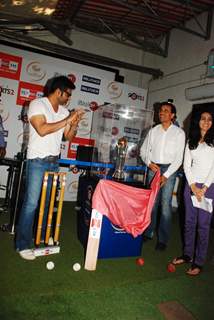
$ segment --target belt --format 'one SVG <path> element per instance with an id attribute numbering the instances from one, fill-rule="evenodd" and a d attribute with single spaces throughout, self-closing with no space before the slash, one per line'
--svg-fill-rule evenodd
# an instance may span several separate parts
<path id="1" fill-rule="evenodd" d="M 49 156 L 47 156 L 43 158 L 41 159 L 47 162 L 54 163 L 55 163 L 59 160 L 59 156 L 55 156 L 51 155 Z"/>
<path id="2" fill-rule="evenodd" d="M 154 163 L 157 165 L 161 167 L 162 165 L 162 167 L 166 167 L 170 165 L 171 164 L 166 164 Z"/>

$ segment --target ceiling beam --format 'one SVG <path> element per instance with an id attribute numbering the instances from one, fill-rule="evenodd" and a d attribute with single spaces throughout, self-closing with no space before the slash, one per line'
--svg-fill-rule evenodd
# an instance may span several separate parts
<path id="1" fill-rule="evenodd" d="M 134 12 L 141 12 L 145 18 L 146 17 L 155 18 L 153 17 L 159 18 L 159 22 L 165 24 L 163 25 L 167 25 L 170 27 L 175 27 L 175 24 L 171 23 L 167 21 L 166 20 L 165 16 L 163 16 L 159 13 L 154 12 L 154 9 L 153 11 L 144 6 L 140 5 L 140 4 L 136 6 L 128 4 L 129 3 L 125 0 L 109 0 L 110 2 L 115 3 L 124 7 Z"/>
<path id="2" fill-rule="evenodd" d="M 72 12 L 69 18 L 70 23 L 72 24 L 81 7 L 83 6 L 86 1 L 87 0 L 82 0 L 77 3 L 74 2 L 74 5 L 72 4 L 73 7 L 76 3 L 76 6 L 74 7 Z"/>
<path id="3" fill-rule="evenodd" d="M 7 27 L 13 25 L 22 25 L 27 26 L 40 25 L 42 26 L 51 32 L 51 33 L 64 42 L 68 45 L 72 45 L 73 43 L 70 38 L 66 36 L 66 30 L 70 29 L 70 26 L 68 26 L 68 23 L 57 21 L 56 19 L 44 18 L 41 17 L 37 18 L 22 18 L 17 16 L 9 15 L 5 15 L 0 13 L 0 26 L 5 26 Z M 27 27 L 26 30 L 28 30 Z"/>
<path id="4" fill-rule="evenodd" d="M 199 24 L 199 26 L 202 32 L 199 32 L 195 30 L 188 28 L 184 26 L 177 26 L 177 29 L 179 29 L 188 33 L 192 34 L 201 38 L 205 40 L 209 40 L 211 35 L 212 23 L 213 10 L 210 10 L 206 12 L 207 14 L 207 19 L 204 23 L 205 25 L 204 30 L 201 26 L 201 24 Z M 196 21 L 196 23 L 198 22 L 197 17 L 194 17 Z"/>
<path id="5" fill-rule="evenodd" d="M 174 0 L 174 2 L 176 2 L 182 5 L 184 5 L 188 7 L 192 7 L 190 8 L 195 9 L 202 11 L 207 11 L 209 8 L 209 6 L 205 4 L 193 2 L 192 0 Z"/>
<path id="6" fill-rule="evenodd" d="M 63 28 L 59 28 L 52 23 L 43 21 L 43 22 L 40 23 L 54 35 L 68 45 L 72 45 L 73 43 L 73 42 L 70 38 L 66 36 L 66 29 L 68 28 L 64 28 L 64 31 Z"/>
<path id="7" fill-rule="evenodd" d="M 71 20 L 63 21 L 59 21 L 55 19 L 43 18 L 41 17 L 37 18 L 23 18 L 16 16 L 5 14 L 0 13 L 0 26 L 6 26 L 15 24 L 20 25 L 24 25 L 31 26 L 35 24 L 38 24 L 44 27 L 57 37 L 68 45 L 72 45 L 73 44 L 72 40 L 67 37 L 65 33 L 61 29 L 67 30 L 71 28 Z M 113 34 L 115 39 L 106 36 L 99 33 L 93 32 L 88 32 L 87 27 L 85 30 L 83 25 L 80 31 L 85 31 L 89 33 L 107 40 L 116 42 L 130 47 L 134 47 L 138 49 L 143 50 L 150 53 L 166 57 L 166 50 L 161 48 L 158 44 L 156 40 L 151 35 L 151 41 L 144 41 L 129 33 L 129 35 L 125 35 L 125 38 L 121 39 Z M 80 2 L 82 5 L 85 0 Z M 127 41 L 127 40 L 132 42 L 134 45 Z M 75 26 L 72 27 L 75 28 Z"/>
<path id="8" fill-rule="evenodd" d="M 38 23 L 47 22 L 54 24 L 54 25 L 63 26 L 67 27 L 69 25 L 68 20 L 64 20 L 62 21 L 55 19 L 47 17 L 41 17 L 43 16 L 37 17 L 33 17 L 29 18 L 18 15 L 7 14 L 5 13 L 0 12 L 0 24 L 17 24 L 30 25 Z"/>
<path id="9" fill-rule="evenodd" d="M 140 5 L 134 6 L 129 4 L 126 0 L 108 0 L 110 1 L 117 4 L 125 7 L 132 11 L 137 12 L 141 11 L 145 17 L 158 17 L 160 22 L 161 23 L 169 25 L 170 28 L 175 28 L 202 38 L 206 40 L 209 39 L 207 34 L 210 34 L 212 25 L 210 25 L 212 24 L 207 22 L 207 24 L 206 31 L 201 33 L 177 23 L 178 24 L 172 24 L 166 21 L 166 18 L 162 15 L 152 10 L 151 5 L 149 9 Z M 193 1 L 189 0 L 175 0 L 173 1 L 177 2 L 182 5 L 185 5 L 190 8 L 196 20 L 197 20 L 196 16 L 194 13 L 193 8 L 197 9 L 201 11 L 207 11 L 209 15 L 212 10 L 212 6 L 197 4 L 196 6 L 194 1 L 194 4 Z M 211 21 L 210 15 L 207 21 Z"/>
<path id="10" fill-rule="evenodd" d="M 138 37 L 132 34 L 128 33 L 126 33 L 126 37 L 130 40 L 139 45 L 141 49 L 145 51 L 145 52 L 149 52 L 154 54 L 159 55 L 163 57 L 167 57 L 168 53 L 168 46 L 169 36 L 167 33 L 167 40 L 165 43 L 167 46 L 164 47 L 164 50 L 156 41 L 150 40 L 142 40 Z"/>
<path id="11" fill-rule="evenodd" d="M 82 51 L 68 47 L 63 46 L 34 38 L 24 35 L 16 34 L 13 32 L 9 32 L 5 33 L 0 30 L 0 39 L 9 39 L 15 42 L 21 43 L 25 43 L 29 44 L 34 47 L 42 48 L 48 52 L 54 53 L 60 56 L 78 60 L 85 62 L 90 62 L 98 64 L 117 67 L 152 75 L 154 79 L 155 78 L 163 77 L 163 73 L 160 69 L 156 69 L 128 63 L 110 58 Z"/>
<path id="12" fill-rule="evenodd" d="M 213 10 L 214 12 L 213 8 L 212 10 L 209 10 L 208 13 L 207 22 L 206 29 L 206 33 L 207 37 L 206 40 L 209 40 L 211 36 L 212 25 L 213 17 Z"/>

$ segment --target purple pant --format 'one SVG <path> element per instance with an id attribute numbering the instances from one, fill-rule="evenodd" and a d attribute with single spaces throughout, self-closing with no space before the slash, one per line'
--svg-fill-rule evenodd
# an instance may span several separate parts
<path id="1" fill-rule="evenodd" d="M 186 212 L 185 215 L 185 228 L 184 237 L 185 243 L 184 250 L 184 254 L 192 258 L 194 263 L 200 266 L 204 265 L 206 258 L 209 240 L 209 234 L 212 215 L 213 214 L 201 209 L 193 207 L 191 196 L 191 192 L 190 187 L 186 184 L 184 193 L 185 205 Z M 208 198 L 213 199 L 213 206 L 214 204 L 214 183 L 208 189 L 205 195 Z M 201 186 L 203 184 L 197 184 L 197 186 Z"/>

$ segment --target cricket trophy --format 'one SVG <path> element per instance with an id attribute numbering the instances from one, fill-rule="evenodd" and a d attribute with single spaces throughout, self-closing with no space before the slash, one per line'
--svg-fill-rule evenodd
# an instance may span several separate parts
<path id="1" fill-rule="evenodd" d="M 114 178 L 119 180 L 123 180 L 125 177 L 123 169 L 125 161 L 127 150 L 128 145 L 127 140 L 125 137 L 119 138 L 116 146 L 116 165 L 115 170 L 112 176 Z"/>

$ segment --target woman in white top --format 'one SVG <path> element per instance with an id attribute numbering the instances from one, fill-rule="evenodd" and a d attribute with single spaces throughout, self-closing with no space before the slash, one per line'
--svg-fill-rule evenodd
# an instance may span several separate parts
<path id="1" fill-rule="evenodd" d="M 174 259 L 173 264 L 177 265 L 185 263 L 192 263 L 191 267 L 187 270 L 187 274 L 194 276 L 199 274 L 205 262 L 206 258 L 209 239 L 209 233 L 212 215 L 212 204 L 214 201 L 214 123 L 212 114 L 209 112 L 204 112 L 195 117 L 189 136 L 189 139 L 186 147 L 184 159 L 184 170 L 186 178 L 186 184 L 184 193 L 185 207 L 185 215 L 184 248 L 183 255 Z"/>

